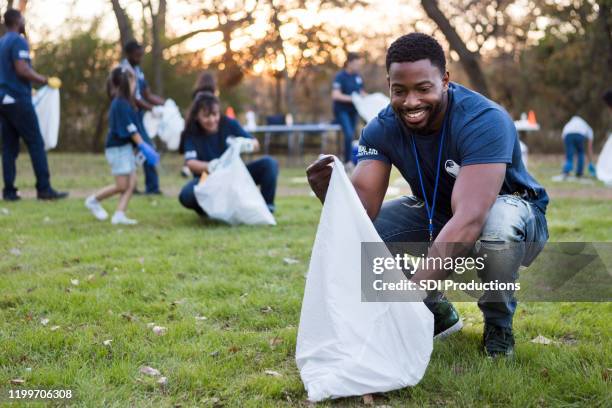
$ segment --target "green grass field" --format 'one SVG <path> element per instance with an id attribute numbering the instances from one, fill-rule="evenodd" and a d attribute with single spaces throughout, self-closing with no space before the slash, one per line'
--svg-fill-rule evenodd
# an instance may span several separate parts
<path id="1" fill-rule="evenodd" d="M 321 206 L 306 190 L 303 167 L 282 168 L 278 197 L 277 228 L 231 227 L 199 218 L 180 207 L 175 196 L 184 181 L 177 175 L 181 160 L 175 156 L 164 157 L 161 174 L 166 197 L 134 197 L 127 213 L 141 222 L 135 227 L 115 227 L 95 220 L 82 204 L 84 196 L 111 181 L 103 156 L 52 154 L 50 158 L 55 187 L 73 191 L 71 200 L 46 204 L 28 198 L 18 203 L 0 202 L 0 407 L 8 402 L 8 389 L 71 389 L 75 396 L 71 405 L 91 407 L 294 406 L 308 405 L 294 359 L 295 342 L 305 278 Z M 458 304 L 466 326 L 461 333 L 435 344 L 431 362 L 423 381 L 415 387 L 374 397 L 376 406 L 428 406 L 605 407 L 612 401 L 612 305 L 608 303 L 520 303 L 515 319 L 516 357 L 513 361 L 490 361 L 480 352 L 482 318 L 475 304 Z M 612 241 L 611 192 L 600 185 L 550 185 L 550 176 L 558 172 L 558 162 L 549 158 L 531 158 L 534 173 L 551 191 L 552 200 L 548 214 L 551 241 Z M 32 196 L 33 177 L 26 153 L 20 157 L 18 183 L 26 196 Z M 363 406 L 361 397 L 322 403 L 326 406 Z M 158 369 L 167 382 L 139 373 L 143 365 Z M 548 346 L 529 342 L 539 334 L 557 342 Z M 165 335 L 154 334 L 152 324 L 167 328 Z M 23 385 L 10 385 L 13 379 L 24 379 Z M 112 211 L 115 200 L 104 205 Z M 299 263 L 286 263 L 285 258 L 296 259 Z"/>

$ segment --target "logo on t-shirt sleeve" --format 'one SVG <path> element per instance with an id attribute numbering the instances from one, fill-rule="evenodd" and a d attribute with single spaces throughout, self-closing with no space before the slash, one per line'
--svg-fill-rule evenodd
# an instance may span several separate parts
<path id="1" fill-rule="evenodd" d="M 186 151 L 185 154 L 185 160 L 197 159 L 197 152 L 194 150 L 190 151 Z"/>
<path id="2" fill-rule="evenodd" d="M 28 50 L 19 50 L 18 54 L 18 58 L 21 59 L 30 59 L 30 55 Z"/>
<path id="3" fill-rule="evenodd" d="M 358 157 L 373 156 L 375 156 L 379 154 L 378 150 L 374 148 L 368 147 L 363 145 L 359 145 L 358 150 Z"/>
<path id="4" fill-rule="evenodd" d="M 449 175 L 450 175 L 454 178 L 457 178 L 458 175 L 460 170 L 460 166 L 454 161 L 449 159 L 445 163 L 445 169 Z"/>
<path id="5" fill-rule="evenodd" d="M 131 123 L 129 125 L 128 123 L 127 130 L 128 132 L 133 133 L 137 131 L 137 128 L 135 124 Z"/>

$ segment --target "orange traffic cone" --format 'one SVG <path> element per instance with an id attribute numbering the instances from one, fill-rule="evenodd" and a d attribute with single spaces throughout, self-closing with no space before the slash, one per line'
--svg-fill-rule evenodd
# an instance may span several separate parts
<path id="1" fill-rule="evenodd" d="M 235 119 L 236 117 L 234 109 L 230 106 L 228 106 L 226 110 L 225 115 L 230 118 Z"/>
<path id="2" fill-rule="evenodd" d="M 532 110 L 530 110 L 528 114 L 528 123 L 533 124 L 531 125 L 536 125 L 537 123 L 535 112 Z"/>

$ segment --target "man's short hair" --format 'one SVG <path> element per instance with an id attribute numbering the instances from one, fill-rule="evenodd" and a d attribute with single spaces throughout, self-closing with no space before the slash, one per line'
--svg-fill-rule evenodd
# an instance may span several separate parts
<path id="1" fill-rule="evenodd" d="M 128 40 L 124 45 L 123 49 L 125 54 L 129 55 L 138 50 L 144 49 L 143 48 L 141 44 L 140 44 L 135 40 Z"/>
<path id="2" fill-rule="evenodd" d="M 609 89 L 604 93 L 603 98 L 603 99 L 608 106 L 608 107 L 612 108 L 612 89 Z"/>
<path id="3" fill-rule="evenodd" d="M 20 11 L 15 9 L 8 9 L 4 14 L 4 23 L 6 27 L 13 27 L 19 24 L 20 20 L 22 17 L 22 15 Z"/>
<path id="4" fill-rule="evenodd" d="M 436 39 L 426 34 L 420 33 L 411 33 L 402 36 L 395 40 L 390 46 L 387 51 L 386 58 L 386 68 L 388 73 L 391 63 L 413 62 L 425 59 L 430 60 L 431 64 L 437 67 L 443 75 L 446 71 L 446 60 L 444 52 L 441 46 Z"/>

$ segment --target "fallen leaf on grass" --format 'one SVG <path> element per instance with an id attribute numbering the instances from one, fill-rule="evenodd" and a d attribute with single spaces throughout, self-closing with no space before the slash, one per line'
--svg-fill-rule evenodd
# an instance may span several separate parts
<path id="1" fill-rule="evenodd" d="M 198 316 L 200 315 L 196 316 L 195 315 L 195 320 L 198 321 L 203 321 L 207 320 L 207 317 L 203 316 Z"/>
<path id="2" fill-rule="evenodd" d="M 263 372 L 267 375 L 277 377 L 281 377 L 281 374 L 279 372 L 272 370 L 266 370 Z"/>
<path id="3" fill-rule="evenodd" d="M 153 326 L 152 329 L 153 333 L 159 336 L 162 336 L 166 334 L 167 332 L 167 328 L 162 326 Z"/>
<path id="4" fill-rule="evenodd" d="M 50 331 L 55 331 L 59 329 L 60 329 L 61 326 L 57 325 L 56 326 L 52 326 L 50 329 Z"/>
<path id="5" fill-rule="evenodd" d="M 138 319 L 134 316 L 126 312 L 122 313 L 121 312 L 121 316 L 127 320 L 130 321 L 134 321 Z"/>
<path id="6" fill-rule="evenodd" d="M 602 371 L 602 376 L 604 380 L 604 381 L 608 381 L 611 379 L 612 375 L 612 368 L 607 368 L 603 370 Z"/>
<path id="7" fill-rule="evenodd" d="M 279 337 L 275 337 L 269 340 L 270 347 L 274 347 L 282 343 L 283 339 Z"/>
<path id="8" fill-rule="evenodd" d="M 288 265 L 291 265 L 296 264 L 300 262 L 299 260 L 287 257 L 285 257 L 284 259 L 283 257 L 283 262 Z"/>
<path id="9" fill-rule="evenodd" d="M 161 377 L 157 380 L 157 384 L 158 384 L 163 387 L 167 385 L 168 381 L 167 377 Z"/>
<path id="10" fill-rule="evenodd" d="M 566 345 L 575 345 L 579 342 L 578 341 L 572 334 L 568 334 L 564 335 L 559 339 L 561 343 L 565 344 Z"/>
<path id="11" fill-rule="evenodd" d="M 558 343 L 558 342 L 552 340 L 545 337 L 541 335 L 538 335 L 538 336 L 531 340 L 530 342 L 534 343 L 535 344 L 539 344 L 548 345 Z"/>
<path id="12" fill-rule="evenodd" d="M 372 394 L 365 394 L 367 395 L 363 395 L 363 404 L 369 406 L 375 405 L 374 404 L 374 399 Z"/>
<path id="13" fill-rule="evenodd" d="M 239 351 L 241 349 L 237 346 L 234 345 L 227 349 L 231 353 L 235 353 Z"/>
<path id="14" fill-rule="evenodd" d="M 51 218 L 47 216 L 46 215 L 43 219 L 44 224 L 45 223 L 47 223 L 51 222 Z"/>
<path id="15" fill-rule="evenodd" d="M 181 300 L 176 300 L 172 302 L 171 301 L 171 306 L 175 306 L 179 305 L 184 304 L 186 300 L 184 299 L 179 299 Z"/>
<path id="16" fill-rule="evenodd" d="M 270 313 L 274 310 L 269 306 L 266 306 L 262 308 L 259 310 L 263 313 Z"/>
<path id="17" fill-rule="evenodd" d="M 20 256 L 21 254 L 21 250 L 17 248 L 11 248 L 9 252 L 13 255 L 16 256 Z"/>
<path id="18" fill-rule="evenodd" d="M 103 343 L 103 345 L 109 347 L 111 345 L 112 341 L 112 339 L 107 339 L 109 340 L 104 340 Z"/>
<path id="19" fill-rule="evenodd" d="M 80 282 L 79 281 L 78 279 L 71 279 L 70 281 L 72 285 L 77 286 L 78 286 Z"/>
<path id="20" fill-rule="evenodd" d="M 214 357 L 215 357 L 219 356 L 220 352 L 218 351 L 214 351 L 210 353 L 209 356 Z"/>
<path id="21" fill-rule="evenodd" d="M 159 370 L 156 369 L 149 366 L 144 366 L 140 367 L 140 373 L 143 374 L 151 376 L 158 376 L 161 374 Z"/>
<path id="22" fill-rule="evenodd" d="M 44 326 L 45 326 L 49 323 L 49 319 L 48 318 L 44 318 L 40 320 L 40 323 Z"/>
<path id="23" fill-rule="evenodd" d="M 91 280 L 95 279 L 95 274 L 91 274 L 87 276 L 87 281 L 93 281 Z"/>
<path id="24" fill-rule="evenodd" d="M 545 378 L 548 378 L 549 376 L 549 372 L 547 368 L 543 368 L 540 372 L 541 376 Z"/>
<path id="25" fill-rule="evenodd" d="M 10 213 L 8 209 L 6 208 L 2 208 L 1 210 L 0 208 L 0 212 L 4 215 L 9 215 Z"/>
<path id="26" fill-rule="evenodd" d="M 17 378 L 15 379 L 11 379 L 10 382 L 13 385 L 22 385 L 26 382 L 25 381 L 24 379 Z"/>

